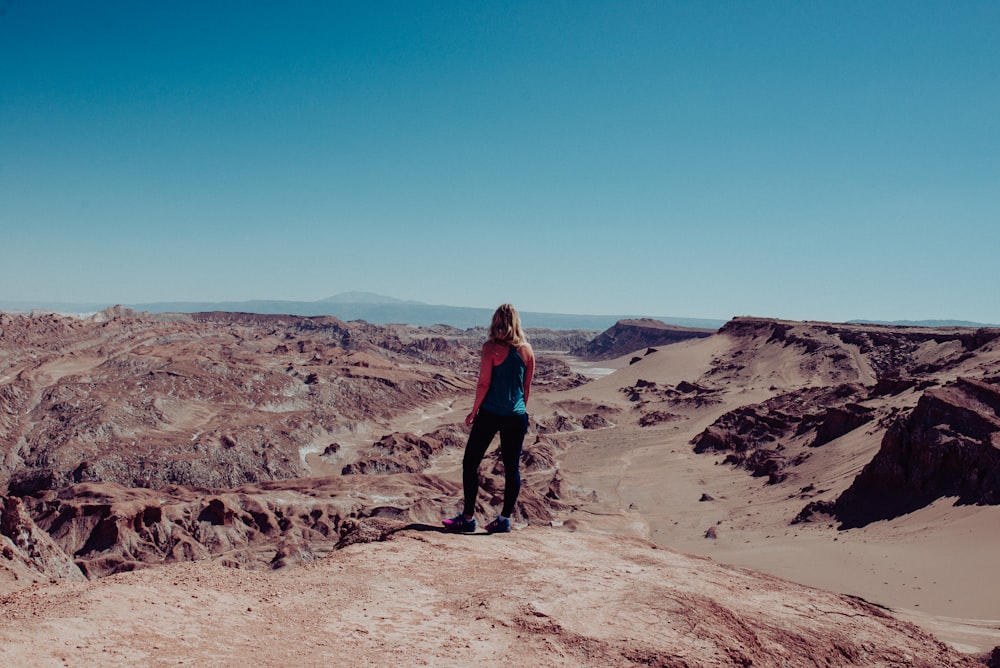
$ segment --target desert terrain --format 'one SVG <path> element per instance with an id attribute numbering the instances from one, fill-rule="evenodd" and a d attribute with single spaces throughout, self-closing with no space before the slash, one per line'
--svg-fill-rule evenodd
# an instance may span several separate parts
<path id="1" fill-rule="evenodd" d="M 238 665 L 250 661 L 262 665 L 467 665 L 489 661 L 507 665 L 1000 665 L 1000 582 L 995 575 L 1000 529 L 1000 330 L 880 326 L 735 318 L 716 333 L 628 320 L 605 332 L 530 330 L 539 365 L 522 463 L 524 482 L 512 534 L 459 536 L 436 530 L 459 504 L 465 414 L 471 405 L 482 328 L 379 326 L 330 318 L 222 313 L 149 315 L 114 308 L 88 319 L 45 314 L 0 314 L 0 659 L 6 665 Z M 502 492 L 502 464 L 489 454 L 481 470 L 480 520 L 495 514 Z"/>

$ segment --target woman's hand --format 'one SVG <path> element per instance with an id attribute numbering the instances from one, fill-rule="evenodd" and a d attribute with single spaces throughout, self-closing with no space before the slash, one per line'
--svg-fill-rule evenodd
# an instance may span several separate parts
<path id="1" fill-rule="evenodd" d="M 475 418 L 476 414 L 476 411 L 474 411 L 469 413 L 465 420 L 465 423 L 467 427 L 471 427 Z"/>

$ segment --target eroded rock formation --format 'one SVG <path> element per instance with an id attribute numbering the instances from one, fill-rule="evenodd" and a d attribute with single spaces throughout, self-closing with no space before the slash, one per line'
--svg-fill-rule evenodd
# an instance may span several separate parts
<path id="1" fill-rule="evenodd" d="M 833 514 L 840 519 L 844 528 L 861 526 L 877 520 L 895 517 L 922 507 L 942 497 L 957 497 L 957 503 L 1000 505 L 1000 377 L 983 380 L 961 378 L 956 381 L 924 393 L 912 413 L 894 424 L 885 435 L 879 452 L 832 507 Z"/>
<path id="2" fill-rule="evenodd" d="M 470 393 L 475 381 L 482 332 L 439 327 L 427 331 L 405 326 L 379 327 L 362 322 L 346 323 L 335 318 L 226 313 L 151 316 L 111 308 L 89 320 L 51 315 L 1 315 L 0 344 L 5 367 L 0 368 L 0 487 L 21 495 L 83 482 L 112 482 L 131 487 L 178 485 L 224 488 L 260 481 L 296 478 L 306 473 L 304 453 L 318 450 L 361 424 L 386 427 L 394 417 L 434 401 Z M 539 387 L 568 388 L 586 381 L 562 361 L 541 357 L 536 371 Z M 556 332 L 546 332 L 547 341 L 557 346 Z M 565 346 L 577 340 L 579 333 L 569 333 Z"/>
<path id="3" fill-rule="evenodd" d="M 818 447 L 857 428 L 871 420 L 874 410 L 856 403 L 868 394 L 864 387 L 854 384 L 845 384 L 833 387 L 805 388 L 778 396 L 760 404 L 747 405 L 726 413 L 691 441 L 696 453 L 717 452 L 726 453 L 725 463 L 743 467 L 756 476 L 766 476 L 773 483 L 785 480 L 787 467 L 796 465 L 808 457 L 810 447 Z"/>
<path id="4" fill-rule="evenodd" d="M 584 345 L 572 349 L 572 354 L 582 358 L 595 360 L 610 359 L 652 346 L 659 346 L 695 338 L 701 338 L 713 335 L 715 330 L 690 328 L 667 324 L 661 321 L 647 318 L 629 320 L 622 320 Z"/>
<path id="5" fill-rule="evenodd" d="M 84 575 L 74 562 L 49 534 L 37 526 L 23 501 L 15 497 L 0 497 L 0 571 L 5 571 L 15 580 L 30 583 L 42 580 L 55 582 L 64 581 L 76 581 L 85 579 Z"/>

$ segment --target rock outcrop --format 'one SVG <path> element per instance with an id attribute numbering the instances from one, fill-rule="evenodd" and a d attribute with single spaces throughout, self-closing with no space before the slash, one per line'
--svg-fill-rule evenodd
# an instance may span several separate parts
<path id="1" fill-rule="evenodd" d="M 781 482 L 786 476 L 786 469 L 800 463 L 809 456 L 809 449 L 821 446 L 859 427 L 872 419 L 875 410 L 856 403 L 867 396 L 866 388 L 855 384 L 844 384 L 832 387 L 806 388 L 781 395 L 762 403 L 743 406 L 726 413 L 692 440 L 694 451 L 699 453 L 712 452 L 726 453 L 725 463 L 745 468 L 755 476 L 766 476 L 771 483 Z"/>
<path id="2" fill-rule="evenodd" d="M 438 533 L 425 526 L 367 519 L 343 522 L 345 549 L 302 568 L 250 574 L 238 569 L 177 564 L 158 571 L 126 572 L 111 580 L 32 588 L 0 599 L 0 657 L 7 665 L 128 662 L 128 657 L 151 657 L 164 663 L 217 664 L 221 655 L 230 663 L 261 665 L 429 665 L 566 666 L 749 666 L 771 668 L 790 666 L 912 666 L 916 668 L 974 668 L 979 663 L 866 602 L 665 549 L 637 539 L 555 528 L 531 529 L 482 540 Z"/>
<path id="3" fill-rule="evenodd" d="M 47 533 L 36 525 L 23 501 L 15 497 L 0 497 L 0 573 L 4 573 L 13 580 L 30 583 L 42 580 L 53 582 L 76 581 L 85 579 L 84 575 L 71 558 Z"/>
<path id="4" fill-rule="evenodd" d="M 811 451 L 868 425 L 872 438 L 881 438 L 881 450 L 839 498 L 813 500 L 793 521 L 839 518 L 844 529 L 911 512 L 945 496 L 956 496 L 960 503 L 1000 504 L 998 450 L 997 348 L 1000 343 L 1000 329 L 792 322 L 743 317 L 728 322 L 719 332 L 735 342 L 729 353 L 717 356 L 700 383 L 725 384 L 774 381 L 770 389 L 776 392 L 791 378 L 806 387 L 780 393 L 761 403 L 743 405 L 723 415 L 691 441 L 696 452 L 726 452 L 725 463 L 743 467 L 775 484 L 787 479 L 790 469 L 810 457 Z M 767 377 L 754 375 L 756 358 L 771 359 Z M 648 396 L 651 389 L 637 385 L 626 389 L 636 401 Z"/>
<path id="5" fill-rule="evenodd" d="M 446 427 L 421 436 L 410 433 L 394 433 L 386 435 L 371 445 L 370 454 L 344 466 L 342 470 L 342 475 L 359 475 L 403 473 L 413 473 L 425 470 L 432 458 L 438 455 L 447 447 L 455 448 L 465 446 L 465 436 L 455 428 Z"/>
<path id="6" fill-rule="evenodd" d="M 718 332 L 745 342 L 753 340 L 764 346 L 777 346 L 797 350 L 803 370 L 828 379 L 828 383 L 860 381 L 869 386 L 884 381 L 886 385 L 878 390 L 887 392 L 898 391 L 916 383 L 917 378 L 926 377 L 961 364 L 976 352 L 995 345 L 1000 337 L 1000 329 L 974 329 L 955 327 L 915 327 L 884 325 L 786 321 L 748 317 L 733 318 Z M 754 347 L 743 344 L 744 351 L 751 352 Z"/>
<path id="7" fill-rule="evenodd" d="M 619 388 L 619 391 L 626 395 L 628 399 L 639 407 L 652 403 L 664 403 L 695 407 L 702 407 L 718 403 L 720 391 L 716 388 L 703 387 L 688 381 L 683 381 L 674 386 L 661 386 L 654 381 L 639 378 L 633 385 Z"/>
<path id="8" fill-rule="evenodd" d="M 910 415 L 896 422 L 886 433 L 879 451 L 832 507 L 832 512 L 842 523 L 843 528 L 862 526 L 874 521 L 891 518 L 916 510 L 942 497 L 957 497 L 957 503 L 1000 505 L 1000 377 L 983 380 L 961 378 L 955 382 L 925 392 Z"/>
<path id="9" fill-rule="evenodd" d="M 5 499 L 1 530 L 39 574 L 61 580 L 99 577 L 160 564 L 188 561 L 215 561 L 235 567 L 267 570 L 312 561 L 330 553 L 342 539 L 344 521 L 378 516 L 408 522 L 439 520 L 441 506 L 457 497 L 456 486 L 428 476 L 385 476 L 366 483 L 354 476 L 281 481 L 216 490 L 175 486 L 155 490 L 130 488 L 108 483 L 85 483 L 43 492 L 30 497 Z"/>
<path id="10" fill-rule="evenodd" d="M 112 483 L 81 483 L 53 489 L 42 488 L 20 497 L 1 497 L 0 556 L 15 580 L 93 578 L 151 566 L 184 561 L 218 561 L 231 567 L 271 569 L 313 561 L 361 538 L 344 538 L 364 518 L 380 518 L 406 523 L 423 522 L 438 525 L 443 511 L 460 502 L 460 487 L 435 476 L 419 474 L 442 449 L 460 444 L 452 429 L 444 428 L 422 437 L 407 433 L 387 435 L 372 446 L 383 455 L 358 461 L 357 468 L 341 476 L 261 482 L 224 490 L 173 485 L 156 489 L 128 488 Z M 514 516 L 520 524 L 547 524 L 553 511 L 567 506 L 548 495 L 558 475 L 553 444 L 538 440 L 522 450 L 523 485 Z M 480 492 L 477 509 L 483 516 L 497 513 L 503 498 L 503 465 L 497 448 L 480 469 Z"/>
<path id="11" fill-rule="evenodd" d="M 621 320 L 586 344 L 572 349 L 572 354 L 585 359 L 598 360 L 610 359 L 653 346 L 660 346 L 695 338 L 703 338 L 713 335 L 715 330 L 690 328 L 667 324 L 658 320 L 644 318 L 631 320 Z"/>

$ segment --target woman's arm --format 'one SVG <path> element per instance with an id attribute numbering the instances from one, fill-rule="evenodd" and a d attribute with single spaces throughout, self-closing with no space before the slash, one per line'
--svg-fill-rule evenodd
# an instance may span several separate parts
<path id="1" fill-rule="evenodd" d="M 493 342 L 488 342 L 483 345 L 480 365 L 479 376 L 477 383 L 475 399 L 473 408 L 465 420 L 466 426 L 471 426 L 473 421 L 479 410 L 489 390 L 492 376 L 493 364 Z"/>
<path id="2" fill-rule="evenodd" d="M 526 366 L 523 386 L 524 396 L 524 400 L 526 407 L 529 399 L 531 385 L 534 373 L 535 361 L 532 347 L 526 342 L 519 351 Z"/>

